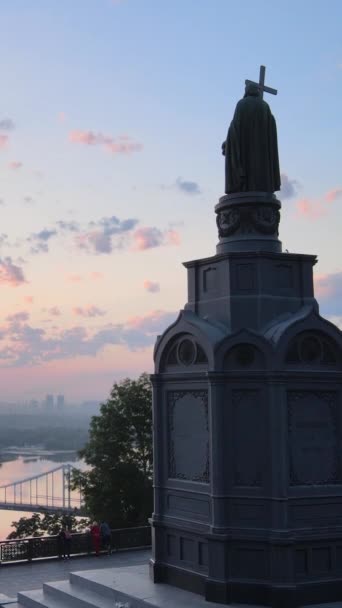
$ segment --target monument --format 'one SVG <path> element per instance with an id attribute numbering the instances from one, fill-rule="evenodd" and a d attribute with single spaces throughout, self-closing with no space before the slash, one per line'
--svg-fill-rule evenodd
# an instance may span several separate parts
<path id="1" fill-rule="evenodd" d="M 268 105 L 263 100 L 263 92 L 277 93 L 264 85 L 265 71 L 261 67 L 259 83 L 246 82 L 245 98 L 238 103 L 223 149 L 226 159 L 226 192 L 215 207 L 219 239 L 215 256 L 184 263 L 188 273 L 188 301 L 176 320 L 156 341 L 153 382 L 154 470 L 153 557 L 149 566 L 153 580 L 196 592 L 211 601 L 227 604 L 235 602 L 286 608 L 342 599 L 342 338 L 339 329 L 320 316 L 313 288 L 313 269 L 317 256 L 283 252 L 278 235 L 281 204 L 275 194 L 280 187 L 276 124 Z"/>

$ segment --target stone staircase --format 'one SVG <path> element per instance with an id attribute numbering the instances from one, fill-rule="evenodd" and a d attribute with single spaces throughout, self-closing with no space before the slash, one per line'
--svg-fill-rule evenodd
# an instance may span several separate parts
<path id="1" fill-rule="evenodd" d="M 217 608 L 217 604 L 207 602 L 200 596 L 162 584 L 155 585 L 151 581 L 148 574 L 148 567 L 144 565 L 100 570 L 93 570 L 70 573 L 69 580 L 48 583 L 44 584 L 42 589 L 18 593 L 18 600 L 14 603 L 8 604 L 8 608 L 159 608 Z"/>
<path id="2" fill-rule="evenodd" d="M 71 573 L 68 580 L 59 581 L 50 583 L 45 583 L 42 589 L 18 593 L 18 602 L 8 607 L 10 608 L 115 608 L 125 604 L 131 608 L 143 606 L 141 603 L 132 603 L 132 599 L 126 594 L 114 589 L 114 575 L 113 570 L 107 569 L 103 571 L 86 571 Z M 145 604 L 146 607 L 150 605 Z"/>

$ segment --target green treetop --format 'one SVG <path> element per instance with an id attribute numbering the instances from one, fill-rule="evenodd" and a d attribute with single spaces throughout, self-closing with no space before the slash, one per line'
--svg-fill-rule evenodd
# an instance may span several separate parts
<path id="1" fill-rule="evenodd" d="M 73 476 L 73 484 L 82 488 L 87 511 L 91 517 L 99 520 L 104 519 L 114 528 L 134 524 L 145 524 L 152 511 L 152 426 L 151 387 L 148 375 L 144 373 L 136 380 L 126 379 L 119 383 L 114 384 L 109 398 L 101 407 L 99 415 L 92 418 L 89 433 L 89 439 L 85 447 L 80 451 L 80 455 L 91 468 L 85 472 L 79 472 Z"/>

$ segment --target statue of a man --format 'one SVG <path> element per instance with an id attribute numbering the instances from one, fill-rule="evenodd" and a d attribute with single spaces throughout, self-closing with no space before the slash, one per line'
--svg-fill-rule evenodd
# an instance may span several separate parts
<path id="1" fill-rule="evenodd" d="M 222 145 L 222 153 L 226 156 L 225 173 L 225 193 L 230 193 L 252 191 L 272 193 L 280 189 L 280 177 L 276 125 L 275 120 L 267 103 L 261 98 L 259 85 L 250 83 L 246 85 L 244 98 L 237 103 L 233 119 L 228 130 L 227 138 Z"/>

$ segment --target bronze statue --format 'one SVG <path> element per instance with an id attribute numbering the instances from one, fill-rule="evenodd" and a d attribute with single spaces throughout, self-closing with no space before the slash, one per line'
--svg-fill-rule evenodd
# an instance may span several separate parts
<path id="1" fill-rule="evenodd" d="M 275 120 L 268 105 L 262 98 L 263 91 L 277 93 L 272 89 L 263 86 L 265 68 L 261 67 L 259 84 L 247 80 L 244 98 L 237 103 L 234 116 L 229 128 L 226 141 L 222 143 L 222 153 L 226 156 L 225 173 L 226 181 L 225 190 L 226 194 L 250 191 L 271 193 L 280 190 L 280 176 L 276 125 Z"/>

